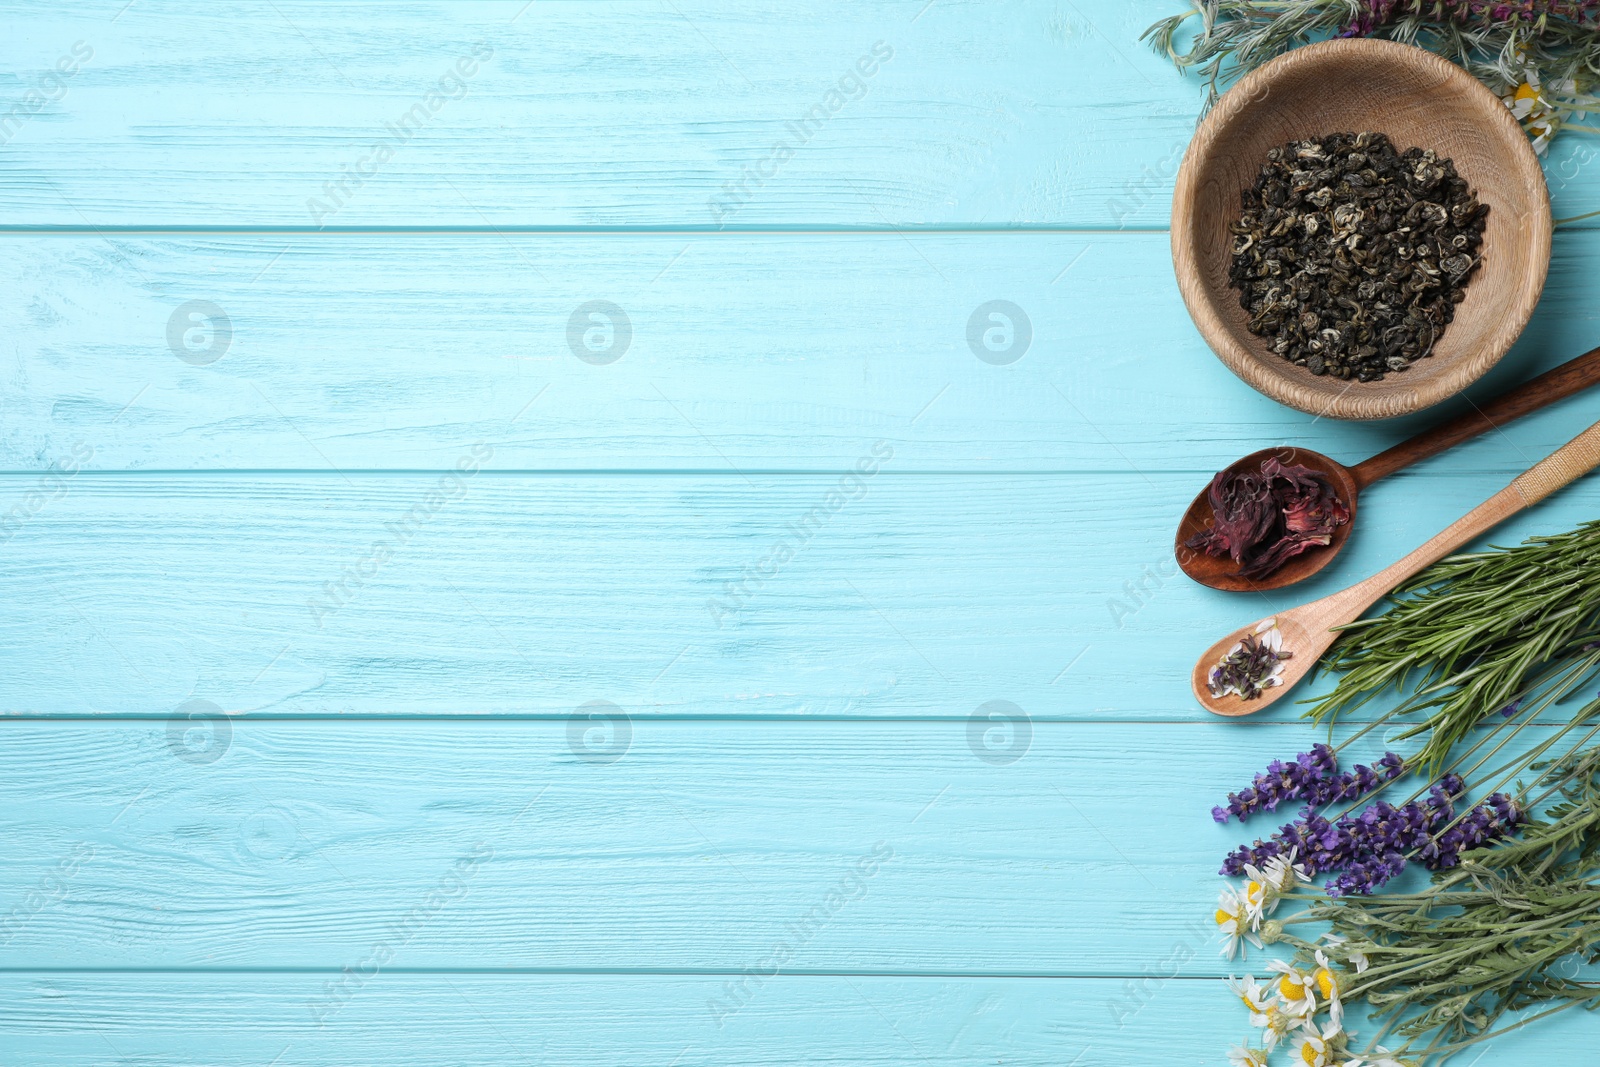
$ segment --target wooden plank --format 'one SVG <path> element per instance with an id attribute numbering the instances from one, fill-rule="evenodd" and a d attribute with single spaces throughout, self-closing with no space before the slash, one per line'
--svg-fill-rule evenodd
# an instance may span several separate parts
<path id="1" fill-rule="evenodd" d="M 235 722 L 221 735 L 207 722 L 120 721 L 101 723 L 0 722 L 8 773 L 0 787 L 7 855 L 0 877 L 8 924 L 0 965 L 7 968 L 360 968 L 376 944 L 394 942 L 379 964 L 411 969 L 741 973 L 789 941 L 788 973 L 1129 976 L 1187 946 L 1175 973 L 1212 977 L 1238 970 L 1218 954 L 1211 917 L 1223 854 L 1281 821 L 1217 827 L 1208 811 L 1274 758 L 1293 757 L 1317 736 L 1309 727 L 1215 721 L 1189 724 L 1037 723 L 986 746 L 967 723 L 633 721 L 624 737 L 592 721 Z M 1383 743 L 1371 734 L 1352 750 L 1370 762 Z"/>
<path id="2" fill-rule="evenodd" d="M 1182 5 L 1168 1 L 995 4 L 882 0 L 831 9 L 826 18 L 783 3 L 451 3 L 406 6 L 247 2 L 172 7 L 107 0 L 64 9 L 5 4 L 6 109 L 20 108 L 2 129 L 0 204 L 7 227 L 652 226 L 703 228 L 793 226 L 1037 226 L 1162 228 L 1168 220 L 1172 180 L 1199 111 L 1201 90 L 1137 40 L 1145 26 Z M 1592 142 L 1566 134 L 1548 163 L 1558 218 L 1593 209 L 1600 193 Z M 53 80 L 46 75 L 63 58 L 75 73 Z"/>
<path id="3" fill-rule="evenodd" d="M 725 979 L 671 976 L 424 975 L 384 973 L 369 980 L 320 1028 L 310 1013 L 329 976 L 298 974 L 0 974 L 0 1021 L 17 1061 L 44 1067 L 87 1067 L 105 1063 L 110 1051 L 124 1061 L 251 1067 L 346 1067 L 352 1064 L 524 1063 L 658 1067 L 778 1067 L 795 1063 L 900 1065 L 1035 1065 L 1039 1067 L 1142 1067 L 1156 1061 L 1176 1067 L 1209 1067 L 1248 1032 L 1241 1010 L 1217 981 L 1171 980 L 1160 966 L 1134 980 L 977 978 L 771 977 L 751 992 L 738 1012 L 718 1026 L 706 1004 L 726 995 Z M 1492 1042 L 1474 1062 L 1480 1067 L 1516 1067 L 1531 1062 L 1581 1063 L 1592 1051 L 1593 1018 L 1575 1011 Z"/>
<path id="4" fill-rule="evenodd" d="M 5 66 L 16 73 L 4 96 L 19 101 L 74 45 L 91 53 L 3 143 L 9 179 L 0 194 L 7 226 L 451 226 L 649 226 L 698 227 L 981 225 L 1164 226 L 1172 176 L 1193 127 L 1201 91 L 1134 39 L 1169 3 L 1110 8 L 1035 2 L 1010 6 L 906 0 L 840 6 L 823 18 L 782 3 L 458 3 L 405 7 L 246 2 L 175 8 L 108 0 L 65 11 L 7 4 Z M 203 42 L 230 41 L 225 54 Z"/>
<path id="5" fill-rule="evenodd" d="M 7 388 L 0 400 L 0 469 L 36 471 L 84 452 L 88 469 L 448 469 L 474 441 L 493 445 L 498 469 L 851 470 L 874 439 L 894 442 L 896 470 L 1211 471 L 1270 441 L 1291 441 L 1355 462 L 1469 402 L 1394 423 L 1349 425 L 1288 410 L 1242 386 L 1202 344 L 1176 292 L 1162 234 L 715 235 L 605 235 L 388 235 L 116 237 L 9 237 L 0 279 L 17 297 L 0 307 L 0 329 L 12 340 L 0 357 Z M 1600 232 L 1561 235 L 1544 304 L 1522 344 L 1473 393 L 1480 399 L 1600 343 L 1600 315 L 1590 298 Z M 1591 406 L 1577 400 L 1433 461 L 1432 471 L 1517 471 L 1588 425 Z M 1013 301 L 1030 323 L 1031 339 L 1016 361 L 1002 366 L 978 357 L 990 300 Z M 617 304 L 628 320 L 592 310 L 594 300 Z"/>
<path id="6" fill-rule="evenodd" d="M 1202 477 L 896 475 L 889 457 L 872 476 L 678 476 L 386 475 L 80 475 L 49 482 L 6 480 L 18 519 L 3 546 L 1 641 L 14 659 L 3 704 L 7 715 L 164 715 L 196 696 L 238 715 L 463 715 L 564 717 L 588 700 L 612 700 L 633 716 L 926 717 L 962 720 L 987 700 L 1008 699 L 1037 719 L 1203 719 L 1187 688 L 1188 666 L 1213 635 L 1274 608 L 1328 593 L 1393 561 L 1486 496 L 1483 477 L 1431 477 L 1425 497 L 1407 477 L 1372 489 L 1344 560 L 1311 584 L 1259 599 L 1202 590 L 1176 573 L 1168 532 Z M 1497 542 L 1570 527 L 1594 515 L 1600 483 L 1590 478 L 1500 530 Z M 1269 714 L 1293 719 L 1289 704 Z"/>

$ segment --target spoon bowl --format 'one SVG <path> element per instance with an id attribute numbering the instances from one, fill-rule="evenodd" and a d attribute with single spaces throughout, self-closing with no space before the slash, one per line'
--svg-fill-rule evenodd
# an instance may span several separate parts
<path id="1" fill-rule="evenodd" d="M 1263 619 L 1225 637 L 1208 648 L 1196 664 L 1191 678 L 1194 695 L 1206 710 L 1223 717 L 1241 717 L 1253 714 L 1269 706 L 1286 694 L 1305 676 L 1339 636 L 1338 632 L 1325 626 L 1319 631 L 1307 626 L 1307 612 L 1319 606 L 1319 602 Z M 1210 672 L 1245 636 L 1261 632 L 1263 627 L 1270 629 L 1274 624 L 1282 635 L 1282 649 L 1288 653 L 1279 684 L 1263 690 L 1259 696 L 1247 701 L 1232 695 L 1215 698 L 1209 691 Z"/>
<path id="2" fill-rule="evenodd" d="M 1209 486 L 1197 495 L 1182 517 L 1175 539 L 1175 555 L 1180 568 L 1192 579 L 1209 587 L 1227 591 L 1263 591 L 1281 588 L 1307 579 L 1327 566 L 1345 545 L 1354 526 L 1359 485 L 1352 471 L 1329 457 L 1313 450 L 1278 446 L 1253 452 L 1232 464 L 1226 471 L 1258 470 L 1265 459 L 1275 458 L 1285 465 L 1300 465 L 1325 475 L 1350 513 L 1348 521 L 1334 529 L 1331 542 L 1327 546 L 1310 548 L 1288 560 L 1276 570 L 1259 578 L 1249 578 L 1239 574 L 1239 566 L 1230 557 L 1217 557 L 1186 547 L 1187 540 L 1212 526 L 1213 510 L 1209 500 Z"/>

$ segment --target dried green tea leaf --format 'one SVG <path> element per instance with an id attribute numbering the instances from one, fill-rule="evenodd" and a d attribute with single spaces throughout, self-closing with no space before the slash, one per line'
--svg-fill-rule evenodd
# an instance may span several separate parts
<path id="1" fill-rule="evenodd" d="M 1363 131 L 1299 140 L 1271 149 L 1255 183 L 1242 193 L 1242 216 L 1229 227 L 1233 240 L 1229 284 L 1238 290 L 1250 332 L 1268 339 L 1273 352 L 1313 373 L 1361 382 L 1377 381 L 1431 354 L 1479 266 L 1488 206 L 1480 203 L 1449 160 L 1415 146 L 1399 153 L 1384 134 Z"/>

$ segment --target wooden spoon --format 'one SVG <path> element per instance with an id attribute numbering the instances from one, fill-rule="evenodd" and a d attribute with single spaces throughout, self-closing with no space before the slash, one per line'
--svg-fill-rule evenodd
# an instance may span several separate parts
<path id="1" fill-rule="evenodd" d="M 1358 493 L 1381 478 L 1600 382 L 1600 347 L 1528 381 L 1484 406 L 1419 434 L 1351 468 L 1311 449 L 1278 447 L 1253 452 L 1229 467 L 1228 471 L 1257 470 L 1266 458 L 1275 457 L 1285 464 L 1299 464 L 1327 475 L 1336 492 L 1350 510 L 1350 521 L 1335 529 L 1329 546 L 1310 549 L 1292 558 L 1277 570 L 1257 580 L 1243 577 L 1232 559 L 1215 557 L 1187 548 L 1185 542 L 1212 524 L 1213 512 L 1206 489 L 1197 495 L 1183 516 L 1175 540 L 1175 554 L 1182 571 L 1200 584 L 1226 591 L 1262 591 L 1280 588 L 1305 580 L 1327 566 L 1343 548 L 1354 526 Z"/>
<path id="2" fill-rule="evenodd" d="M 1538 502 L 1600 464 L 1600 425 L 1599 421 L 1457 521 L 1394 564 L 1363 581 L 1340 592 L 1266 618 L 1234 632 L 1211 646 L 1199 659 L 1192 674 L 1192 688 L 1202 707 L 1215 714 L 1233 717 L 1251 714 L 1273 704 L 1309 673 L 1338 636 L 1336 629 L 1357 619 L 1380 598 L 1438 560 L 1464 546 L 1510 516 Z M 1264 690 L 1259 697 L 1247 701 L 1235 695 L 1212 697 L 1208 684 L 1212 669 L 1247 635 L 1268 631 L 1274 626 L 1281 634 L 1282 649 L 1291 655 L 1282 665 L 1280 684 Z"/>

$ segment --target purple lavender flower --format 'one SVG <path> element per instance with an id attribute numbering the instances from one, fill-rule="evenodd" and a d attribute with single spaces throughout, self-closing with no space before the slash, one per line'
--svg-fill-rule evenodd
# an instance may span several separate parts
<path id="1" fill-rule="evenodd" d="M 1428 797 L 1397 807 L 1380 799 L 1359 812 L 1331 821 L 1307 806 L 1298 819 L 1281 827 L 1269 840 L 1242 847 L 1227 855 L 1221 873 L 1228 875 L 1241 873 L 1246 863 L 1260 864 L 1266 858 L 1293 849 L 1309 874 L 1340 872 L 1326 887 L 1330 895 L 1372 892 L 1405 868 L 1404 854 L 1431 842 L 1434 830 L 1454 818 L 1454 801 L 1464 793 L 1465 785 L 1458 775 L 1448 774 L 1430 788 Z M 1467 831 L 1443 847 L 1441 854 L 1457 854 L 1479 830 Z M 1496 817 L 1502 808 L 1491 806 Z"/>
<path id="2" fill-rule="evenodd" d="M 1309 752 L 1299 754 L 1291 764 L 1274 759 L 1263 774 L 1256 775 L 1252 786 L 1228 797 L 1228 805 L 1213 807 L 1213 820 L 1224 824 L 1231 815 L 1243 821 L 1258 810 L 1273 811 L 1284 802 L 1301 801 L 1311 807 L 1318 807 L 1331 802 L 1357 799 L 1404 772 L 1404 759 L 1393 753 L 1386 753 L 1377 763 L 1377 769 L 1358 764 L 1352 772 L 1339 773 L 1336 753 L 1326 744 L 1317 744 Z"/>
<path id="3" fill-rule="evenodd" d="M 1364 862 L 1356 862 L 1327 883 L 1325 888 L 1330 896 L 1341 896 L 1355 894 L 1366 895 L 1403 871 L 1406 865 L 1404 857 L 1396 852 L 1389 852 L 1380 857 L 1375 857 Z"/>
<path id="4" fill-rule="evenodd" d="M 1226 876 L 1235 877 L 1245 874 L 1245 863 L 1261 867 L 1267 860 L 1286 853 L 1285 847 L 1278 840 L 1269 840 L 1264 842 L 1258 841 L 1255 846 L 1244 846 L 1227 855 L 1219 873 Z"/>
<path id="5" fill-rule="evenodd" d="M 1405 771 L 1404 760 L 1394 753 L 1387 753 L 1377 763 L 1377 769 L 1358 764 L 1351 772 L 1326 778 L 1307 793 L 1306 800 L 1314 807 L 1337 801 L 1346 801 L 1358 799 L 1377 788 L 1381 784 L 1397 777 Z"/>
<path id="6" fill-rule="evenodd" d="M 1495 793 L 1474 808 L 1459 822 L 1425 844 L 1421 852 L 1422 861 L 1432 870 L 1450 869 L 1459 864 L 1461 854 L 1508 835 L 1524 820 L 1524 813 L 1511 798 L 1502 793 Z"/>
<path id="7" fill-rule="evenodd" d="M 1337 756 L 1333 749 L 1325 744 L 1316 744 L 1309 753 L 1300 753 L 1295 760 L 1309 772 L 1319 777 L 1326 776 L 1337 772 L 1338 768 Z"/>

